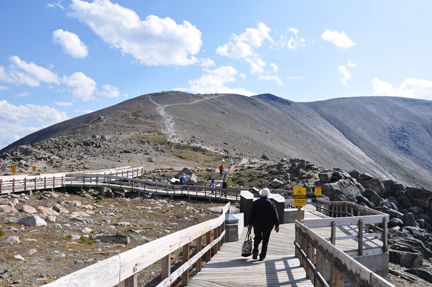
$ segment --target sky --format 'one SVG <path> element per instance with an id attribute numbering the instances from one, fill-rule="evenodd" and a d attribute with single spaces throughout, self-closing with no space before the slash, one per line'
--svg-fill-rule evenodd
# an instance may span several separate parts
<path id="1" fill-rule="evenodd" d="M 10 1 L 2 0 L 0 7 L 0 148 L 44 127 L 116 104 L 143 94 L 173 90 L 195 93 L 234 93 L 249 96 L 268 93 L 296 102 L 311 102 L 343 97 L 372 96 L 391 96 L 432 100 L 432 16 L 432 1 L 291 1 L 287 0 L 273 1 L 238 0 L 234 1 L 189 1 L 76 0 L 50 1 L 30 0 Z"/>

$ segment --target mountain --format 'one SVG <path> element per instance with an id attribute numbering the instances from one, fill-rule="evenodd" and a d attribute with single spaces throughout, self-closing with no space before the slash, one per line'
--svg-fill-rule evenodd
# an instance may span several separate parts
<path id="1" fill-rule="evenodd" d="M 361 172 L 367 172 L 383 179 L 395 179 L 401 182 L 432 187 L 431 171 L 432 167 L 432 120 L 432 102 L 405 98 L 373 97 L 344 98 L 308 103 L 293 102 L 270 94 L 265 94 L 249 97 L 232 94 L 217 94 L 205 95 L 171 91 L 144 95 L 125 101 L 116 105 L 51 126 L 22 138 L 0 151 L 4 152 L 18 145 L 25 145 L 55 137 L 64 136 L 79 138 L 90 138 L 94 135 L 106 135 L 108 139 L 115 137 L 138 137 L 147 131 L 160 131 L 166 133 L 170 141 L 216 149 L 228 149 L 232 154 L 243 155 L 252 158 L 260 158 L 264 155 L 270 159 L 291 158 L 300 158 L 328 168 L 339 167 L 347 170 L 356 169 Z"/>

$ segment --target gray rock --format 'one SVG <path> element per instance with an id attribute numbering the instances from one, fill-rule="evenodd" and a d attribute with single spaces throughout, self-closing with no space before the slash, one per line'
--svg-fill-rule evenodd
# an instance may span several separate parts
<path id="1" fill-rule="evenodd" d="M 322 193 L 330 198 L 330 200 L 349 201 L 354 202 L 357 195 L 364 191 L 364 188 L 360 185 L 356 185 L 350 180 L 344 179 L 334 183 L 322 184 Z"/>
<path id="2" fill-rule="evenodd" d="M 18 236 L 10 236 L 8 237 L 3 241 L 10 244 L 20 244 L 21 242 Z"/>
<path id="3" fill-rule="evenodd" d="M 277 188 L 283 186 L 284 184 L 283 182 L 275 178 L 271 181 L 270 185 L 275 188 Z"/>
<path id="4" fill-rule="evenodd" d="M 403 222 L 402 219 L 398 218 L 393 218 L 389 221 L 388 225 L 391 227 L 398 226 L 403 226 Z"/>
<path id="5" fill-rule="evenodd" d="M 414 206 L 408 209 L 408 210 L 413 213 L 417 215 L 424 213 L 426 213 L 424 212 L 426 211 L 421 208 L 417 206 Z"/>
<path id="6" fill-rule="evenodd" d="M 367 189 L 361 194 L 365 197 L 372 203 L 376 206 L 380 206 L 382 201 L 380 196 L 374 191 L 370 189 Z"/>
<path id="7" fill-rule="evenodd" d="M 47 226 L 47 224 L 45 220 L 36 215 L 31 216 L 33 217 L 29 217 L 19 220 L 19 224 L 21 224 L 27 226 Z"/>
<path id="8" fill-rule="evenodd" d="M 409 212 L 409 213 L 403 215 L 402 219 L 404 223 L 405 226 L 417 226 L 417 221 L 416 223 L 415 217 L 413 213 Z"/>
<path id="9" fill-rule="evenodd" d="M 323 183 L 330 183 L 331 181 L 331 180 L 333 173 L 332 171 L 328 171 L 326 172 L 322 172 L 318 174 L 320 182 Z"/>
<path id="10" fill-rule="evenodd" d="M 416 275 L 424 280 L 429 282 L 432 283 L 432 273 L 426 270 L 420 269 L 409 269 L 405 271 L 415 275 Z"/>
<path id="11" fill-rule="evenodd" d="M 116 243 L 125 244 L 127 245 L 130 244 L 130 239 L 128 236 L 120 234 L 115 234 L 117 235 L 97 235 L 93 238 L 99 240 L 102 242 L 112 242 Z"/>
<path id="12" fill-rule="evenodd" d="M 390 249 L 389 252 L 389 261 L 392 263 L 400 265 L 403 267 L 417 267 L 421 266 L 423 262 L 423 258 L 421 253 L 419 251 L 415 252 L 402 251 Z"/>
<path id="13" fill-rule="evenodd" d="M 368 207 L 374 209 L 375 207 L 376 206 L 367 199 L 367 198 L 360 194 L 358 195 L 357 195 L 356 199 L 359 203 L 363 203 Z"/>
<path id="14" fill-rule="evenodd" d="M 386 213 L 390 215 L 390 218 L 398 218 L 402 219 L 404 215 L 404 214 L 396 210 L 383 206 L 382 211 L 382 212 Z"/>

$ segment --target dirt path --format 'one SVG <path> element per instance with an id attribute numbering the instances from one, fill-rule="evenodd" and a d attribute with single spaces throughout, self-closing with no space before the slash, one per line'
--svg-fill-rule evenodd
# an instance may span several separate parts
<path id="1" fill-rule="evenodd" d="M 160 115 L 165 119 L 165 130 L 164 132 L 168 133 L 168 137 L 170 140 L 174 140 L 177 136 L 175 132 L 174 126 L 175 122 L 172 116 L 168 115 L 165 110 L 165 108 L 172 106 L 187 105 L 191 105 L 204 101 L 220 97 L 222 95 L 218 95 L 214 96 L 208 96 L 204 98 L 196 100 L 192 102 L 188 103 L 178 103 L 165 105 L 161 105 L 156 102 L 149 96 L 149 100 L 157 106 L 157 110 Z"/>

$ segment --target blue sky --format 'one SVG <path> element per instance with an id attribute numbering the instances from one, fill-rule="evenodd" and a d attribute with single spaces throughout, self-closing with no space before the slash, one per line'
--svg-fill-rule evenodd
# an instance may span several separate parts
<path id="1" fill-rule="evenodd" d="M 0 148 L 30 133 L 58 122 L 107 107 L 142 94 L 172 90 L 177 90 L 194 93 L 237 93 L 249 96 L 262 93 L 269 93 L 298 102 L 309 102 L 341 97 L 364 96 L 398 96 L 432 100 L 432 22 L 430 1 L 168 1 L 98 0 L 94 1 L 74 0 L 52 1 L 0 1 Z"/>

